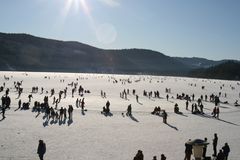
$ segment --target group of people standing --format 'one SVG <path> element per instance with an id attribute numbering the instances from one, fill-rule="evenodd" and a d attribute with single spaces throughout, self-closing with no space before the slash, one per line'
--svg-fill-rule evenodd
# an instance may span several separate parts
<path id="1" fill-rule="evenodd" d="M 224 143 L 226 144 L 222 147 L 222 150 L 221 148 L 217 154 L 218 137 L 216 133 L 215 132 L 212 145 L 213 147 L 213 152 L 212 156 L 216 159 L 214 160 L 228 160 L 228 156 L 230 151 L 230 147 L 229 147 L 228 143 Z M 185 155 L 184 160 L 191 160 L 191 158 L 193 147 L 191 144 L 187 143 L 185 143 Z M 203 148 L 203 152 L 202 157 L 204 159 L 206 159 L 207 146 L 206 144 Z M 207 138 L 204 138 L 204 140 L 207 144 Z"/>

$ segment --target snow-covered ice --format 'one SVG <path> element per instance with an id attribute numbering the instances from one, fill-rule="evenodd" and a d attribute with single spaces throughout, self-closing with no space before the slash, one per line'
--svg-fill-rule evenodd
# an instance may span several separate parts
<path id="1" fill-rule="evenodd" d="M 240 108 L 233 105 L 235 101 L 240 99 L 240 82 L 234 81 L 213 80 L 178 77 L 167 77 L 143 75 L 118 75 L 96 74 L 64 73 L 22 72 L 0 72 L 1 86 L 5 82 L 6 88 L 10 88 L 11 105 L 11 109 L 6 111 L 6 119 L 0 121 L 0 160 L 37 160 L 38 156 L 36 152 L 39 139 L 43 139 L 46 143 L 47 149 L 45 156 L 45 160 L 131 160 L 140 148 L 143 151 L 144 159 L 149 160 L 155 155 L 160 159 L 160 155 L 164 153 L 168 160 L 178 160 L 184 158 L 185 142 L 191 139 L 208 137 L 209 144 L 207 150 L 208 157 L 213 154 L 212 143 L 213 136 L 216 132 L 219 138 L 218 145 L 219 150 L 227 141 L 231 149 L 229 160 L 240 160 L 240 155 L 239 151 L 240 147 Z M 59 91 L 68 86 L 67 97 L 61 101 L 58 107 L 66 107 L 70 104 L 74 106 L 73 123 L 69 123 L 62 124 L 49 122 L 46 126 L 43 112 L 36 118 L 37 113 L 30 110 L 17 110 L 18 96 L 13 83 L 22 80 L 23 93 L 20 98 L 23 102 L 28 102 L 28 97 L 33 86 L 44 87 L 44 94 L 36 93 L 32 93 L 33 98 L 29 107 L 33 106 L 34 101 L 38 101 L 43 102 L 43 98 L 50 95 L 50 90 L 54 87 L 56 98 Z M 191 114 L 190 110 L 185 110 L 185 100 L 176 99 L 176 94 L 180 94 L 185 93 L 191 95 L 194 93 L 196 99 L 203 95 L 219 94 L 219 92 L 223 93 L 219 100 L 229 102 L 229 104 L 220 103 L 220 119 L 211 118 L 211 113 L 214 107 L 214 103 L 207 102 L 203 101 L 205 116 Z M 78 82 L 78 86 L 82 85 L 84 89 L 92 91 L 84 95 L 87 110 L 83 116 L 80 109 L 75 107 L 75 102 L 77 98 L 82 98 L 75 93 L 73 98 L 71 95 L 71 87 L 67 85 L 72 82 Z M 162 122 L 162 117 L 150 114 L 156 105 L 167 111 L 168 115 L 168 125 Z M 100 113 L 107 100 L 111 103 L 110 108 L 113 115 L 106 117 Z M 149 98 L 143 96 L 143 90 L 150 91 L 159 91 L 161 98 Z M 126 112 L 128 104 L 132 104 L 134 118 L 123 117 L 121 112 Z M 127 100 L 120 98 L 119 94 L 124 89 L 130 89 L 130 94 Z M 177 102 L 183 115 L 174 114 L 173 109 Z M 166 100 L 165 88 L 171 88 L 171 92 L 169 101 Z M 138 94 L 140 103 L 137 103 L 135 97 L 132 93 L 132 89 L 136 89 L 136 94 Z M 106 91 L 107 99 L 100 96 L 101 90 Z M 132 82 L 123 84 L 120 79 L 125 80 L 129 79 Z M 2 97 L 5 93 L 5 89 L 0 95 Z M 4 75 L 10 79 L 4 80 Z M 50 105 L 53 98 L 49 98 Z M 59 80 L 65 79 L 64 83 Z M 117 79 L 118 83 L 113 82 Z M 204 90 L 201 86 L 205 86 Z M 219 86 L 223 86 L 221 90 Z"/>

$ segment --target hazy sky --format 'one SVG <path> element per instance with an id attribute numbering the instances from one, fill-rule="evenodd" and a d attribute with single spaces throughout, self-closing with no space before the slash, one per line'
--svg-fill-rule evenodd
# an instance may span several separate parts
<path id="1" fill-rule="evenodd" d="M 170 56 L 191 57 L 201 57 L 218 60 L 221 59 L 236 59 L 240 60 L 240 0 L 0 0 L 0 32 L 17 33 L 27 33 L 43 37 L 62 40 L 78 41 L 101 48 L 109 49 L 136 48 L 144 48 L 158 51 Z"/>

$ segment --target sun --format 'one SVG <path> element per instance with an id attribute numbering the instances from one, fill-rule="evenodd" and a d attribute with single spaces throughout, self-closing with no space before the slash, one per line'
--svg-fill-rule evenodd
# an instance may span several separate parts
<path id="1" fill-rule="evenodd" d="M 90 2 L 86 0 L 64 0 L 65 2 L 64 12 L 63 17 L 63 22 L 67 18 L 69 14 L 73 14 L 84 13 L 87 20 L 88 20 L 89 24 L 88 23 L 89 26 L 92 30 L 96 37 L 96 40 L 100 43 L 104 45 L 107 45 L 112 43 L 115 42 L 117 35 L 117 31 L 115 27 L 110 23 L 105 22 L 103 23 L 97 24 L 93 16 L 91 15 L 90 10 L 89 4 Z M 106 2 L 109 5 L 117 5 L 111 0 L 105 0 L 102 2 Z"/>
<path id="2" fill-rule="evenodd" d="M 86 4 L 86 0 L 66 0 L 65 5 L 64 12 L 67 16 L 71 10 L 72 11 L 78 12 L 82 11 L 86 14 L 90 14 L 89 12 L 89 8 L 87 2 Z"/>

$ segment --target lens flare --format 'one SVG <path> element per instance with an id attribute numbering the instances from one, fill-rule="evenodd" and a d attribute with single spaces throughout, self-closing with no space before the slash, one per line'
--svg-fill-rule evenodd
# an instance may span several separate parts
<path id="1" fill-rule="evenodd" d="M 89 15 L 90 13 L 90 12 L 89 8 L 86 2 L 86 0 L 66 0 L 64 11 L 64 15 L 66 16 L 68 15 L 70 11 L 75 11 L 73 12 L 78 13 L 79 11 L 83 11 L 85 14 Z"/>
<path id="2" fill-rule="evenodd" d="M 64 22 L 66 17 L 71 13 L 71 14 L 75 13 L 76 14 L 81 13 L 81 12 L 85 14 L 89 22 L 89 26 L 93 31 L 95 34 L 96 38 L 98 42 L 107 45 L 105 44 L 110 44 L 114 42 L 116 40 L 117 34 L 116 28 L 110 23 L 104 23 L 100 24 L 96 23 L 90 11 L 89 3 L 87 3 L 87 0 L 65 0 L 65 6 L 63 12 L 63 22 Z M 113 4 L 114 0 L 105 0 L 102 2 L 108 2 L 107 5 Z"/>

